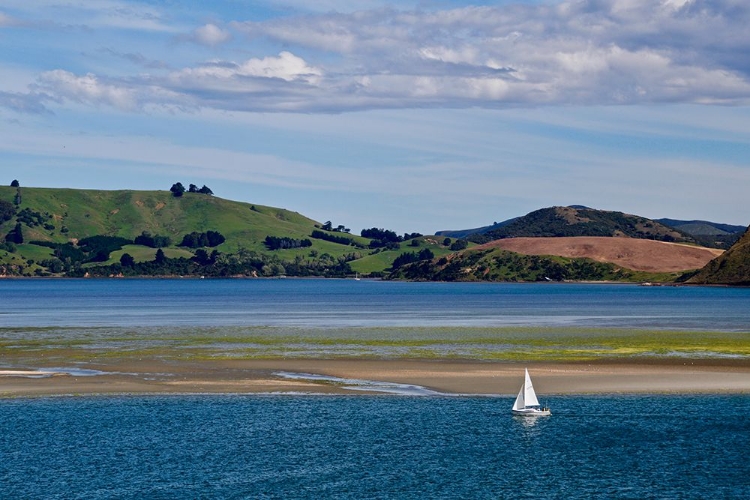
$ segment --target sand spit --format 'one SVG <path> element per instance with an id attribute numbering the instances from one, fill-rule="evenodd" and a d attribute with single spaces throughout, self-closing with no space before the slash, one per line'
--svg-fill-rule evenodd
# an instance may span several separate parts
<path id="1" fill-rule="evenodd" d="M 643 361 L 600 361 L 589 363 L 523 363 L 438 360 L 282 360 L 232 360 L 189 362 L 154 360 L 106 365 L 86 366 L 83 372 L 77 369 L 9 368 L 0 371 L 0 397 L 46 396 L 51 395 L 233 393 L 380 394 L 388 387 L 414 387 L 412 394 L 453 394 L 495 396 L 514 396 L 522 379 L 523 368 L 528 366 L 538 393 L 548 395 L 562 394 L 655 393 L 750 393 L 750 364 L 746 361 L 717 360 Z M 354 390 L 348 381 L 356 381 Z"/>

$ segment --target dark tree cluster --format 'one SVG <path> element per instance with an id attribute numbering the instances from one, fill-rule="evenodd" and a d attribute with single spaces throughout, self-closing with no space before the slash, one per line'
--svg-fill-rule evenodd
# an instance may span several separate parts
<path id="1" fill-rule="evenodd" d="M 29 227 L 43 226 L 46 228 L 49 224 L 46 223 L 53 217 L 48 213 L 42 213 L 32 210 L 29 208 L 25 208 L 19 212 L 18 211 L 17 218 L 18 222 L 22 223 Z"/>
<path id="2" fill-rule="evenodd" d="M 213 195 L 213 191 L 204 184 L 200 189 L 194 184 L 190 184 L 187 191 L 191 193 L 196 193 L 209 195 Z M 170 189 L 174 197 L 181 197 L 186 192 L 186 188 L 184 186 L 181 182 L 174 183 Z"/>
<path id="3" fill-rule="evenodd" d="M 331 221 L 326 221 L 320 228 L 326 231 L 337 232 L 349 233 L 350 229 L 345 227 L 344 225 L 338 225 L 335 229 L 333 226 Z"/>
<path id="4" fill-rule="evenodd" d="M 171 240 L 168 236 L 154 235 L 147 231 L 143 231 L 140 235 L 135 238 L 134 242 L 136 245 L 140 245 L 149 247 L 154 248 L 160 248 L 167 247 L 171 245 Z"/>
<path id="5" fill-rule="evenodd" d="M 311 247 L 313 243 L 308 239 L 295 239 L 287 237 L 281 237 L 267 236 L 264 241 L 264 243 L 269 250 L 289 249 Z"/>
<path id="6" fill-rule="evenodd" d="M 434 253 L 428 249 L 424 249 L 419 252 L 407 252 L 403 253 L 397 257 L 394 261 L 392 265 L 392 269 L 395 269 L 407 264 L 420 261 L 427 260 L 432 260 L 434 257 Z"/>
<path id="7" fill-rule="evenodd" d="M 374 227 L 370 229 L 363 229 L 361 232 L 361 236 L 367 238 L 378 240 L 385 242 L 400 242 L 404 240 L 400 237 L 393 231 L 382 229 L 374 228 Z"/>
<path id="8" fill-rule="evenodd" d="M 361 236 L 372 239 L 371 240 L 369 247 L 374 249 L 377 248 L 385 248 L 391 250 L 400 248 L 400 243 L 406 241 L 422 236 L 420 233 L 405 233 L 402 237 L 393 231 L 375 227 L 368 229 L 363 229 L 361 232 Z"/>
<path id="9" fill-rule="evenodd" d="M 15 216 L 16 212 L 15 206 L 11 203 L 4 200 L 0 200 L 0 224 L 11 219 Z"/>
<path id="10" fill-rule="evenodd" d="M 350 245 L 360 247 L 362 247 L 362 245 L 358 243 L 353 239 L 349 237 L 330 233 L 318 230 L 313 230 L 311 234 L 311 238 L 319 239 L 343 245 Z"/>
<path id="11" fill-rule="evenodd" d="M 210 230 L 206 232 L 192 232 L 184 236 L 182 241 L 179 246 L 191 248 L 212 247 L 218 246 L 225 241 L 225 237 L 218 232 Z"/>
<path id="12" fill-rule="evenodd" d="M 122 249 L 123 246 L 133 243 L 131 240 L 125 238 L 109 236 L 97 235 L 79 240 L 78 245 L 79 249 L 86 254 L 85 259 L 90 262 L 103 262 L 108 260 L 111 252 Z"/>
<path id="13" fill-rule="evenodd" d="M 209 195 L 213 195 L 213 194 L 212 190 L 205 185 L 204 185 L 200 188 L 199 188 L 194 184 L 190 184 L 189 187 L 188 192 L 193 193 L 205 194 Z"/>
<path id="14" fill-rule="evenodd" d="M 5 239 L 6 242 L 16 244 L 22 244 L 24 241 L 21 223 L 16 223 L 15 227 L 10 231 L 6 234 Z"/>
<path id="15" fill-rule="evenodd" d="M 466 249 L 468 246 L 468 241 L 463 239 L 459 239 L 450 244 L 450 250 L 454 251 L 458 251 Z"/>

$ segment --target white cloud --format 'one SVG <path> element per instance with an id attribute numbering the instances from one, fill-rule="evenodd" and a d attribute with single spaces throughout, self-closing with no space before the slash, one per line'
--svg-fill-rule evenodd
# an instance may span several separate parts
<path id="1" fill-rule="evenodd" d="M 191 39 L 198 43 L 210 46 L 215 46 L 226 42 L 231 39 L 231 34 L 226 30 L 220 28 L 214 24 L 209 23 L 194 30 Z"/>
<path id="2" fill-rule="evenodd" d="M 142 74 L 118 77 L 93 72 L 80 77 L 62 68 L 41 76 L 41 85 L 52 97 L 114 106 L 120 109 L 142 109 L 151 106 L 227 109 L 254 111 L 336 112 L 377 108 L 429 107 L 503 107 L 524 105 L 629 104 L 662 102 L 750 104 L 750 72 L 745 61 L 750 45 L 745 29 L 750 20 L 750 5 L 734 0 L 602 0 L 572 1 L 565 2 L 504 5 L 424 11 L 383 8 L 346 13 L 326 12 L 228 24 L 246 36 L 247 51 L 258 54 L 258 47 L 280 44 L 283 49 L 277 56 L 255 56 L 238 63 L 226 58 L 184 65 L 182 70 L 168 74 Z M 229 38 L 229 32 L 211 23 L 193 31 L 194 40 L 216 47 Z M 130 19 L 136 18 L 133 7 L 126 11 Z"/>
<path id="3" fill-rule="evenodd" d="M 302 59 L 288 52 L 281 52 L 278 57 L 266 57 L 262 59 L 253 58 L 238 64 L 233 62 L 216 61 L 194 68 L 187 68 L 172 76 L 183 81 L 191 78 L 200 79 L 227 80 L 242 77 L 275 78 L 290 82 L 296 80 L 301 80 L 310 83 L 316 82 L 322 74 L 322 70 L 310 66 Z"/>
<path id="4" fill-rule="evenodd" d="M 43 73 L 40 77 L 40 83 L 46 88 L 54 92 L 57 96 L 77 102 L 96 105 L 105 104 L 123 110 L 132 110 L 138 106 L 136 92 L 121 85 L 104 83 L 96 76 L 90 73 L 83 76 L 79 76 L 63 70 L 56 70 Z"/>

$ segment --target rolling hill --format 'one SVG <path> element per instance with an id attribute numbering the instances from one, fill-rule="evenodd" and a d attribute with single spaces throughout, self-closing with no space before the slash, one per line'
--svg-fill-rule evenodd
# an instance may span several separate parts
<path id="1" fill-rule="evenodd" d="M 0 191 L 0 242 L 5 248 L 0 249 L 0 274 L 28 275 L 64 274 L 68 275 L 129 274 L 270 275 L 305 275 L 344 276 L 358 272 L 380 275 L 403 251 L 399 245 L 431 248 L 435 255 L 449 253 L 447 247 L 438 242 L 420 237 L 401 244 L 379 247 L 370 239 L 335 230 L 325 231 L 325 225 L 289 210 L 228 200 L 205 194 L 187 192 L 178 198 L 168 191 L 112 191 L 1 186 Z M 219 233 L 224 240 L 213 246 L 190 247 L 180 246 L 185 236 L 193 233 L 205 235 L 208 231 Z M 160 244 L 135 244 L 144 232 Z M 157 258 L 159 246 L 166 259 L 160 266 L 145 266 Z M 117 269 L 125 253 L 134 259 L 134 265 Z M 22 241 L 12 242 L 16 227 L 20 228 Z M 201 265 L 184 262 L 197 256 L 204 261 Z M 269 248 L 268 238 L 274 239 L 277 248 Z"/>
<path id="2" fill-rule="evenodd" d="M 547 208 L 495 225 L 486 234 L 470 236 L 477 244 L 444 236 L 396 235 L 372 236 L 354 236 L 341 226 L 336 231 L 330 222 L 323 224 L 290 210 L 233 201 L 191 191 L 175 197 L 170 191 L 111 191 L 0 186 L 0 275 L 23 276 L 187 276 L 318 276 L 339 277 L 363 275 L 411 279 L 519 281 L 558 280 L 673 281 L 685 271 L 700 268 L 720 252 L 696 246 L 691 235 L 641 217 L 574 206 Z"/>
<path id="3" fill-rule="evenodd" d="M 480 235 L 468 236 L 469 240 L 479 243 L 484 243 L 498 239 L 518 237 L 573 237 L 580 236 L 619 237 L 623 236 L 673 242 L 696 243 L 691 236 L 644 217 L 626 214 L 619 212 L 597 210 L 583 207 L 551 207 L 538 210 L 519 218 L 508 224 Z"/>
<path id="4" fill-rule="evenodd" d="M 563 207 L 553 207 L 541 209 L 522 216 L 475 229 L 437 231 L 437 235 L 468 239 L 477 243 L 484 243 L 498 239 L 519 237 L 618 236 L 666 241 L 691 243 L 709 247 L 726 249 L 730 247 L 744 231 L 745 227 L 702 221 L 688 221 L 672 219 L 663 219 L 653 220 L 620 212 L 598 210 L 579 205 Z"/>
<path id="5" fill-rule="evenodd" d="M 687 280 L 687 283 L 696 284 L 712 284 L 733 285 L 750 286 L 750 228 L 748 228 L 739 240 L 727 251 L 710 262 L 694 275 Z"/>

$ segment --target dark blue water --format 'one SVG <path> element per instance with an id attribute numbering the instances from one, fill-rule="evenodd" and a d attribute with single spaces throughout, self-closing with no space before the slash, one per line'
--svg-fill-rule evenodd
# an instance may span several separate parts
<path id="1" fill-rule="evenodd" d="M 227 326 L 268 325 L 331 327 L 364 326 L 505 326 L 509 325 L 607 327 L 725 331 L 747 331 L 750 326 L 750 288 L 668 287 L 642 287 L 634 285 L 564 284 L 406 283 L 344 280 L 137 280 L 0 280 L 0 326 L 24 327 L 65 326 L 162 326 L 166 325 Z"/>
<path id="2" fill-rule="evenodd" d="M 511 398 L 412 397 L 178 396 L 172 397 L 107 397 L 0 400 L 0 497 L 5 498 L 83 499 L 102 498 L 498 498 L 750 498 L 750 397 L 742 396 L 549 397 L 555 415 L 533 421 L 508 415 Z"/>

